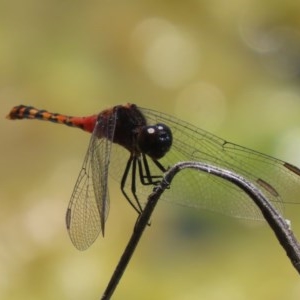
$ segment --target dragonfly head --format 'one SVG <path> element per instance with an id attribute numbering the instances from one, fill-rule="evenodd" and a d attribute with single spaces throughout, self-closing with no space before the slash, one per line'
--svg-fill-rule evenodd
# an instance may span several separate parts
<path id="1" fill-rule="evenodd" d="M 143 126 L 139 132 L 137 138 L 138 146 L 140 151 L 148 155 L 153 159 L 159 159 L 163 157 L 170 149 L 172 144 L 172 133 L 169 127 L 164 124 L 155 124 L 157 125 Z"/>

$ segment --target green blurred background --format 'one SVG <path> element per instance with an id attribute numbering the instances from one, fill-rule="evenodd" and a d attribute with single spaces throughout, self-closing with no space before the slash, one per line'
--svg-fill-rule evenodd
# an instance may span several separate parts
<path id="1" fill-rule="evenodd" d="M 84 252 L 77 251 L 70 242 L 64 223 L 65 211 L 88 145 L 89 134 L 62 126 L 33 121 L 12 122 L 3 118 L 13 106 L 23 103 L 65 114 L 82 116 L 96 113 L 113 105 L 129 102 L 175 115 L 226 139 L 300 165 L 300 76 L 300 1 L 218 1 L 214 0 L 190 1 L 74 1 L 1 0 L 0 5 L 0 102 L 1 106 L 0 239 L 0 299 L 99 299 L 130 236 L 137 215 L 122 197 L 117 183 L 110 181 L 111 208 L 104 240 L 101 236 L 90 249 Z M 240 222 L 233 219 L 164 203 L 160 203 L 123 278 L 112 299 L 300 299 L 299 278 L 270 229 L 264 224 Z M 296 235 L 300 236 L 300 207 L 287 207 L 287 213 Z"/>

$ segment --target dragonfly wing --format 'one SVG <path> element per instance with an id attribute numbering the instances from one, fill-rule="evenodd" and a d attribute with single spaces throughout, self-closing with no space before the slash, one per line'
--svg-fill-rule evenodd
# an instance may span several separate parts
<path id="1" fill-rule="evenodd" d="M 105 138 L 101 138 L 102 142 L 97 144 L 93 152 L 94 154 L 92 157 L 92 174 L 94 190 L 96 201 L 100 216 L 100 227 L 104 236 L 105 222 L 107 218 L 109 211 L 109 202 L 108 179 L 108 173 L 111 155 L 111 153 L 115 130 L 117 115 L 117 111 L 111 114 L 111 115 L 104 119 L 99 119 L 95 128 L 93 135 L 98 136 L 105 136 Z"/>
<path id="2" fill-rule="evenodd" d="M 66 214 L 66 223 L 70 238 L 75 247 L 80 250 L 85 250 L 95 241 L 101 231 L 104 233 L 105 222 L 108 215 L 109 209 L 108 176 L 108 171 L 111 147 L 114 133 L 115 123 L 115 114 L 106 121 L 104 125 L 102 120 L 98 120 L 93 131 L 83 165 L 73 191 Z M 107 138 L 103 138 L 103 133 Z"/>
<path id="3" fill-rule="evenodd" d="M 260 153 L 256 151 L 230 143 L 218 137 L 174 117 L 148 109 L 141 109 L 149 124 L 163 123 L 171 128 L 173 135 L 173 144 L 170 150 L 160 161 L 166 168 L 172 166 L 176 163 L 182 161 L 199 161 L 211 164 L 226 169 L 230 170 L 240 175 L 258 187 L 273 204 L 280 213 L 283 209 L 284 203 L 299 203 L 300 185 L 299 168 L 294 168 L 282 161 Z M 165 192 L 163 198 L 181 204 L 195 207 L 204 208 L 237 217 L 255 219 L 262 219 L 260 212 L 250 198 L 238 188 L 231 183 L 222 179 L 209 174 L 200 173 L 193 170 L 185 170 L 176 176 L 169 190 Z M 156 175 L 159 175 L 156 167 L 156 171 L 150 171 Z"/>

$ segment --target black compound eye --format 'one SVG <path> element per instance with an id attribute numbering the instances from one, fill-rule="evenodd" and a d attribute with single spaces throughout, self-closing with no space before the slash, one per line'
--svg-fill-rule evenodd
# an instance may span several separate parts
<path id="1" fill-rule="evenodd" d="M 155 124 L 157 125 L 144 126 L 139 133 L 137 139 L 138 145 L 141 152 L 146 154 L 150 156 L 151 158 L 156 159 L 162 158 L 165 154 L 169 151 L 172 144 L 172 133 L 169 127 L 164 124 Z"/>

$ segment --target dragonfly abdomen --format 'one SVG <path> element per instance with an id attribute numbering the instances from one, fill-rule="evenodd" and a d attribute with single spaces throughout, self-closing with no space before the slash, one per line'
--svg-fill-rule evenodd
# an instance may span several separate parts
<path id="1" fill-rule="evenodd" d="M 17 119 L 35 119 L 53 122 L 55 123 L 64 124 L 71 127 L 77 127 L 89 132 L 92 132 L 96 123 L 97 115 L 94 115 L 86 117 L 76 117 L 68 116 L 56 113 L 52 113 L 45 110 L 40 110 L 35 108 L 35 107 L 23 105 L 19 105 L 14 107 L 7 116 L 8 119 L 16 120 Z"/>

